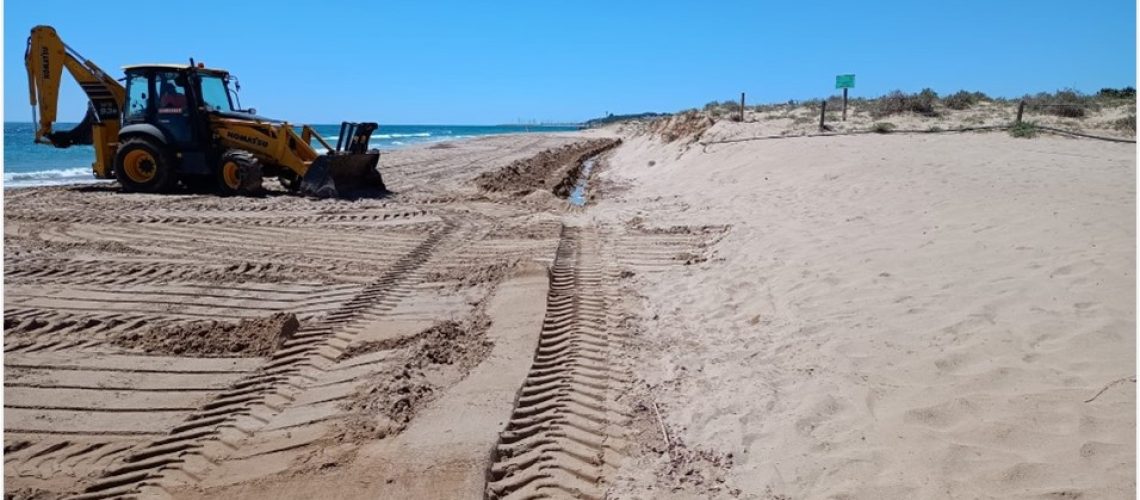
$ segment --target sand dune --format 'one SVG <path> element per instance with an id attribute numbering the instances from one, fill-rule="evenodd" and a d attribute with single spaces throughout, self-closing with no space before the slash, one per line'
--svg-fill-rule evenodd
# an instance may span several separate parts
<path id="1" fill-rule="evenodd" d="M 647 225 L 724 224 L 732 228 L 715 247 L 712 258 L 678 275 L 638 277 L 635 291 L 644 296 L 642 376 L 678 436 L 690 446 L 733 458 L 722 495 L 740 491 L 746 497 L 830 498 L 1132 497 L 1135 485 L 1135 380 L 1115 385 L 1089 402 L 1108 383 L 1135 375 L 1135 146 L 1062 139 L 1017 140 L 1002 134 L 944 136 L 874 136 L 794 139 L 702 147 L 665 146 L 646 136 L 629 142 L 612 157 L 605 175 L 621 196 L 604 199 L 593 213 L 613 222 L 635 218 Z M 628 493 L 670 485 L 648 475 L 653 459 L 629 467 Z"/>

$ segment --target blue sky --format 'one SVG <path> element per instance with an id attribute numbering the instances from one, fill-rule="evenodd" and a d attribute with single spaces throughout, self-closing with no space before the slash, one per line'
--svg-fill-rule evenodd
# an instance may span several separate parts
<path id="1" fill-rule="evenodd" d="M 4 6 L 5 121 L 30 121 L 23 56 L 28 30 L 37 23 L 54 25 L 66 43 L 113 74 L 121 75 L 122 64 L 185 61 L 190 57 L 232 71 L 241 78 L 243 105 L 256 107 L 261 114 L 295 122 L 328 123 L 344 120 L 370 120 L 391 124 L 502 124 L 524 120 L 579 121 L 612 112 L 673 111 L 748 94 L 750 102 L 773 102 L 830 95 L 836 73 L 857 73 L 855 95 L 874 96 L 896 89 L 915 91 L 929 86 L 943 94 L 965 88 L 1005 96 L 1069 87 L 1092 93 L 1104 86 L 1136 86 L 1136 4 L 1130 0 L 1109 0 L 1079 3 L 1052 0 L 931 2 L 896 1 L 788 2 L 641 1 L 285 2 L 278 1 L 118 2 L 110 6 L 96 2 L 9 0 Z M 65 86 L 60 119 L 79 119 L 86 105 L 76 85 Z"/>

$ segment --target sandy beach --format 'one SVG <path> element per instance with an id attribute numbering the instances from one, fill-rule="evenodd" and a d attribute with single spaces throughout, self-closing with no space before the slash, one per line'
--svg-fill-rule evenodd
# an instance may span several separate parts
<path id="1" fill-rule="evenodd" d="M 731 228 L 702 263 L 668 275 L 637 276 L 629 289 L 643 298 L 639 321 L 645 391 L 657 402 L 677 440 L 733 463 L 729 469 L 705 461 L 697 475 L 720 496 L 795 498 L 910 498 L 1065 497 L 1126 498 L 1134 495 L 1135 387 L 1135 179 L 1134 146 L 1055 138 L 1021 141 L 1002 134 L 812 138 L 694 147 L 682 152 L 647 139 L 629 141 L 610 161 L 616 167 L 602 175 L 622 194 L 601 200 L 594 213 L 605 221 L 637 220 L 641 225 L 719 225 Z M 650 454 L 624 478 L 629 496 L 658 496 L 649 473 L 670 466 Z"/>
<path id="2" fill-rule="evenodd" d="M 261 198 L 122 194 L 113 185 L 29 188 L 5 191 L 5 487 L 8 498 L 525 498 L 1129 498 L 1135 496 L 1136 145 L 1052 136 L 1018 139 L 1005 132 L 800 137 L 724 143 L 713 141 L 778 134 L 793 123 L 754 118 L 672 126 L 625 124 L 581 132 L 505 135 L 419 146 L 383 154 L 379 167 L 393 195 L 378 200 L 314 200 L 275 191 Z M 595 159 L 584 207 L 565 201 L 588 158 Z"/>

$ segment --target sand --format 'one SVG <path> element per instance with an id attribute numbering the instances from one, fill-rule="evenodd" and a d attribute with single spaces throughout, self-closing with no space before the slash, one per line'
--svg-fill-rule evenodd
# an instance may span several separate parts
<path id="1" fill-rule="evenodd" d="M 199 321 L 156 326 L 145 330 L 132 330 L 117 332 L 110 340 L 116 347 L 158 355 L 194 357 L 262 357 L 271 355 L 288 341 L 301 326 L 294 314 L 283 312 L 260 318 L 245 318 L 236 323 L 222 323 L 215 321 Z"/>
<path id="2" fill-rule="evenodd" d="M 159 498 L 512 498 L 528 496 L 634 498 L 828 498 L 1131 497 L 1135 487 L 1135 146 L 1050 137 L 1022 141 L 1002 133 L 795 138 L 703 146 L 700 138 L 758 136 L 770 122 L 737 123 L 688 118 L 674 123 L 569 133 L 490 137 L 400 150 L 383 155 L 380 166 L 393 195 L 380 200 L 310 200 L 274 191 L 262 198 L 126 195 L 106 187 L 20 189 L 5 192 L 5 493 L 15 498 L 134 495 Z M 557 187 L 577 183 L 578 161 L 598 153 L 584 207 L 570 206 Z"/>
<path id="3" fill-rule="evenodd" d="M 698 496 L 801 498 L 1133 497 L 1135 486 L 1135 146 L 1054 138 L 1023 140 L 1000 134 L 807 138 L 709 146 L 664 145 L 648 136 L 626 141 L 602 176 L 621 195 L 604 198 L 591 212 L 601 220 L 655 226 L 721 224 L 730 228 L 708 259 L 677 274 L 638 274 L 630 290 L 643 297 L 639 333 L 644 345 L 638 366 L 641 384 L 657 403 L 674 440 L 733 462 L 722 483 L 701 485 Z M 626 466 L 617 496 L 660 497 L 685 484 L 660 458 L 649 455 Z M 682 488 L 675 496 L 692 498 L 694 488 Z"/>

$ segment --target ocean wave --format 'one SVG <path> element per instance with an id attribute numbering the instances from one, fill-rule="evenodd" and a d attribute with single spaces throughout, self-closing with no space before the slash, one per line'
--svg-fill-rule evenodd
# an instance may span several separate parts
<path id="1" fill-rule="evenodd" d="M 423 133 L 400 134 L 396 133 L 392 134 L 374 134 L 370 137 L 374 139 L 381 139 L 400 138 L 411 137 L 430 137 L 433 135 L 429 132 L 421 132 Z"/>
<path id="2" fill-rule="evenodd" d="M 94 182 L 100 181 L 95 178 L 90 168 L 69 168 L 27 172 L 12 172 L 4 174 L 3 179 L 5 187 L 22 186 L 34 186 Z"/>
<path id="3" fill-rule="evenodd" d="M 3 178 L 5 182 L 16 181 L 48 180 L 69 177 L 94 177 L 90 168 L 70 168 L 68 169 L 51 170 L 27 172 L 17 172 L 5 173 Z"/>
<path id="4" fill-rule="evenodd" d="M 428 132 L 423 132 L 419 133 L 402 134 L 398 133 L 386 134 L 373 134 L 369 137 L 372 139 L 389 139 L 400 138 L 423 137 L 433 137 L 432 133 Z M 334 141 L 338 140 L 339 136 L 322 136 L 327 141 Z"/>

